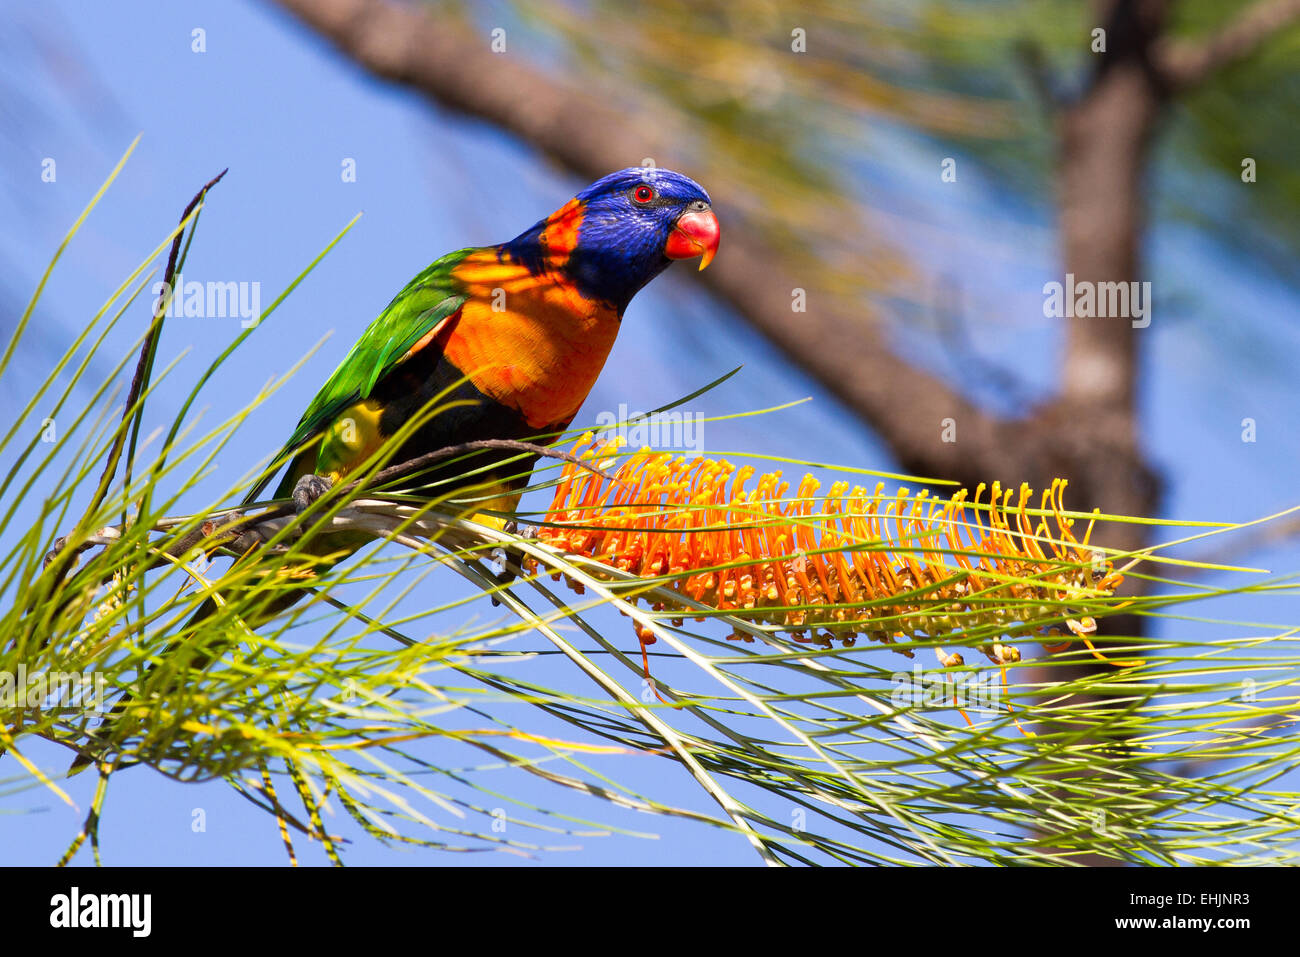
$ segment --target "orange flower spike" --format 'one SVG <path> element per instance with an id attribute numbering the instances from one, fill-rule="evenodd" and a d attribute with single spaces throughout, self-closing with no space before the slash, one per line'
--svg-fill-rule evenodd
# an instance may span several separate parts
<path id="1" fill-rule="evenodd" d="M 1004 567 L 1008 567 L 1008 571 L 1016 575 L 1022 570 L 1020 564 L 1024 553 L 1024 535 L 1021 529 L 1021 517 L 1015 511 L 1015 506 L 1011 504 L 1011 496 L 1014 490 L 1008 489 L 1002 502 L 1002 524 L 1006 530 L 1006 543 L 1002 550 L 1004 557 Z"/>
<path id="2" fill-rule="evenodd" d="M 918 586 L 925 584 L 928 579 L 927 573 L 926 544 L 926 529 L 921 518 L 922 507 L 920 501 L 925 493 L 923 489 L 908 501 L 909 506 L 907 526 L 907 537 L 909 548 L 907 565 L 912 571 L 912 577 Z"/>
<path id="3" fill-rule="evenodd" d="M 841 592 L 847 595 L 847 591 L 853 588 L 852 578 L 854 574 L 850 564 L 844 557 L 844 548 L 847 543 L 846 538 L 841 535 L 847 506 L 845 498 L 850 486 L 844 481 L 838 481 L 833 483 L 827 494 L 824 505 L 826 519 L 819 547 L 827 551 L 828 559 L 834 563 Z"/>
<path id="4" fill-rule="evenodd" d="M 720 514 L 723 530 L 719 536 L 723 544 L 719 555 L 723 563 L 748 562 L 752 557 L 746 545 L 744 529 L 740 525 L 745 519 L 735 511 L 737 505 L 743 503 L 744 495 L 743 488 L 733 478 L 725 508 Z M 756 602 L 755 582 L 758 570 L 754 564 L 742 564 L 726 572 L 733 586 L 735 599 L 742 608 L 753 608 Z"/>
<path id="5" fill-rule="evenodd" d="M 665 527 L 671 531 L 666 536 L 669 546 L 669 574 L 677 577 L 689 566 L 689 545 L 684 539 L 682 531 L 689 521 L 689 515 L 679 510 L 666 517 Z M 667 504 L 681 501 L 687 492 L 687 488 L 684 482 L 676 482 L 670 493 Z"/>
<path id="6" fill-rule="evenodd" d="M 1010 524 L 1009 514 L 1013 507 L 1011 503 L 1012 489 L 1001 490 L 1001 496 L 994 511 L 997 516 L 999 531 L 998 554 L 1005 556 L 1012 556 L 1019 553 L 1019 545 Z"/>
<path id="7" fill-rule="evenodd" d="M 867 514 L 870 537 L 879 546 L 871 551 L 870 556 L 873 567 L 879 575 L 879 585 L 883 594 L 896 591 L 896 582 L 893 565 L 889 548 L 890 544 L 885 514 L 890 508 L 883 493 L 883 483 L 877 483 Z"/>
<path id="8" fill-rule="evenodd" d="M 733 559 L 733 530 L 726 521 L 728 503 L 726 499 L 728 475 L 724 474 L 718 478 L 711 500 L 715 507 L 710 509 L 710 529 L 705 552 L 710 565 L 729 565 Z M 714 573 L 716 580 L 715 587 L 722 600 L 728 602 L 730 607 L 734 607 L 739 595 L 739 568 L 718 568 Z"/>
<path id="9" fill-rule="evenodd" d="M 683 510 L 683 537 L 684 553 L 689 556 L 689 564 L 693 567 L 703 564 L 705 537 L 704 530 L 707 526 L 707 512 L 702 508 L 706 495 L 696 489 L 693 493 L 688 489 L 689 497 L 686 504 L 691 507 Z"/>
<path id="10" fill-rule="evenodd" d="M 1056 497 L 1061 508 L 1057 518 L 1062 530 L 1062 537 L 1075 546 L 1081 544 L 1086 546 L 1087 542 L 1086 536 L 1084 543 L 1079 543 L 1075 538 L 1073 532 L 1074 520 L 1064 514 L 1064 498 L 1068 483 L 1068 479 L 1061 478 Z"/>
<path id="11" fill-rule="evenodd" d="M 615 481 L 612 490 L 611 503 L 618 506 L 629 506 L 637 500 L 640 487 L 641 475 L 644 462 L 643 456 L 645 449 L 628 457 L 614 476 Z"/>
<path id="12" fill-rule="evenodd" d="M 995 480 L 991 485 L 989 490 L 990 498 L 985 514 L 988 523 L 990 538 L 994 538 L 1002 526 L 1001 503 L 1003 491 L 1000 481 Z"/>
<path id="13" fill-rule="evenodd" d="M 603 482 L 600 476 L 592 472 L 584 470 L 583 475 L 584 481 L 579 484 L 577 494 L 573 503 L 576 507 L 581 508 L 593 504 L 600 493 Z M 600 447 L 594 445 L 582 453 L 580 458 L 598 467 Z"/>
<path id="14" fill-rule="evenodd" d="M 1074 539 L 1062 505 L 1064 482 L 1056 481 L 1042 495 L 1038 516 L 1028 516 L 1029 492 L 1023 484 L 1016 499 L 996 482 L 990 490 L 987 527 L 980 513 L 983 484 L 971 500 L 963 489 L 945 501 L 923 492 L 885 496 L 880 482 L 873 496 L 839 481 L 818 501 L 816 480 L 806 475 L 793 498 L 778 473 L 760 476 L 753 492 L 744 490 L 753 468 L 641 451 L 626 457 L 611 481 L 603 484 L 574 464 L 566 466 L 539 539 L 589 555 L 635 574 L 671 576 L 670 589 L 720 609 L 808 606 L 781 614 L 756 612 L 756 618 L 795 630 L 797 639 L 827 643 L 864 633 L 886 642 L 947 628 L 948 615 L 960 612 L 978 623 L 1008 626 L 997 611 L 968 603 L 971 590 L 987 591 L 990 598 L 1030 598 L 1056 593 L 1063 599 L 1083 584 L 1109 591 L 1121 576 L 1083 569 L 1089 558 Z M 922 595 L 855 614 L 847 606 L 905 591 L 914 589 Z M 1013 577 L 1039 576 L 1043 584 L 983 584 L 976 569 Z M 601 443 L 584 450 L 586 459 L 601 460 L 619 447 Z M 955 570 L 965 570 L 965 579 L 936 589 L 931 584 L 952 576 Z M 935 600 L 962 602 L 950 611 L 931 607 Z M 713 572 L 713 565 L 736 565 Z M 580 528 L 564 530 L 565 520 Z M 1015 652 L 1009 645 L 998 657 Z"/>
<path id="15" fill-rule="evenodd" d="M 792 518 L 797 519 L 790 524 L 798 548 L 803 549 L 815 548 L 816 544 L 812 536 L 811 524 L 808 520 L 813 512 L 815 496 L 820 484 L 810 474 L 806 474 L 800 484 L 795 500 L 792 504 Z"/>
<path id="16" fill-rule="evenodd" d="M 1054 545 L 1057 558 L 1063 560 L 1067 559 L 1070 547 L 1073 543 L 1069 526 L 1063 514 L 1063 502 L 1062 498 L 1063 484 L 1059 478 L 1052 482 L 1049 501 L 1051 510 L 1054 514 L 1057 531 L 1057 540 Z"/>
<path id="17" fill-rule="evenodd" d="M 806 563 L 811 566 L 817 578 L 817 582 L 820 587 L 817 591 L 821 601 L 828 603 L 835 603 L 838 599 L 838 591 L 829 579 L 829 568 L 826 554 L 819 551 L 822 546 L 818 543 L 813 542 L 813 548 L 817 550 L 805 552 Z"/>
<path id="18" fill-rule="evenodd" d="M 1034 560 L 1043 561 L 1046 557 L 1034 535 L 1033 523 L 1027 514 L 1027 503 L 1031 495 L 1031 490 L 1027 483 L 1022 483 L 1020 497 L 1018 505 L 1018 519 L 1022 534 L 1023 549 L 1024 553 Z"/>
<path id="19" fill-rule="evenodd" d="M 1042 539 L 1041 551 L 1045 562 L 1054 562 L 1060 558 L 1058 543 L 1058 539 L 1052 532 L 1048 524 L 1047 514 L 1050 510 L 1051 501 L 1049 491 L 1045 489 L 1040 497 L 1039 511 L 1045 513 L 1039 517 L 1037 526 L 1035 528 L 1035 535 Z"/>
<path id="20" fill-rule="evenodd" d="M 874 538 L 870 533 L 868 513 L 873 504 L 866 501 L 865 490 L 855 488 L 852 499 L 853 505 L 850 531 L 855 545 L 859 546 L 874 542 Z M 874 598 L 884 593 L 876 568 L 875 553 L 856 546 L 851 553 L 854 566 L 867 591 L 867 598 Z"/>
<path id="21" fill-rule="evenodd" d="M 712 532 L 710 537 L 714 554 L 721 554 L 727 547 L 726 543 L 729 538 L 730 529 L 726 521 L 727 510 L 730 503 L 729 494 L 729 480 L 735 469 L 730 463 L 723 462 L 711 479 L 708 514 L 708 524 Z"/>
<path id="22" fill-rule="evenodd" d="M 911 504 L 912 500 L 908 489 L 900 488 L 894 506 L 894 522 L 898 535 L 896 552 L 897 563 L 905 567 L 914 586 L 922 582 L 921 568 L 915 559 L 916 550 L 910 529 L 913 517 L 909 509 L 905 520 L 904 513 L 904 502 Z"/>
<path id="23" fill-rule="evenodd" d="M 751 517 L 736 511 L 737 506 L 744 506 L 748 499 L 744 487 L 755 471 L 752 466 L 742 466 L 733 472 L 727 510 L 723 514 L 723 522 L 730 531 L 728 556 L 738 560 L 756 557 L 755 551 L 748 545 L 747 531 L 743 526 L 753 521 Z M 751 589 L 760 572 L 755 564 L 741 568 L 739 579 L 743 591 L 746 586 L 746 580 Z"/>
<path id="24" fill-rule="evenodd" d="M 802 600 L 797 580 L 792 573 L 790 565 L 794 556 L 791 541 L 784 532 L 777 532 L 772 540 L 772 549 L 774 578 L 780 593 L 780 604 L 787 606 L 799 604 Z"/>
<path id="25" fill-rule="evenodd" d="M 897 514 L 902 517 L 903 523 L 900 533 L 901 557 L 904 564 L 907 564 L 915 579 L 923 570 L 923 529 L 919 521 L 919 508 L 915 495 L 909 495 L 904 502 L 900 502 Z M 912 561 L 909 565 L 906 556 L 910 556 Z"/>
<path id="26" fill-rule="evenodd" d="M 700 472 L 694 502 L 701 507 L 693 511 L 693 517 L 699 524 L 700 530 L 688 533 L 691 543 L 690 553 L 693 568 L 708 568 L 716 563 L 716 551 L 712 546 L 716 533 L 711 530 L 714 524 L 711 506 L 715 498 L 716 473 L 720 470 L 716 463 L 712 463 Z M 720 589 L 721 585 L 716 572 L 702 572 L 700 576 L 707 591 Z"/>
<path id="27" fill-rule="evenodd" d="M 899 575 L 910 577 L 912 573 L 906 561 L 906 553 L 910 544 L 907 538 L 904 516 L 904 501 L 910 499 L 910 490 L 904 488 L 899 490 L 887 504 L 881 520 L 881 527 L 883 536 L 890 546 L 889 550 L 882 554 L 882 558 L 887 558 L 891 566 L 897 567 Z"/>
<path id="28" fill-rule="evenodd" d="M 881 523 L 880 509 L 885 500 L 883 482 L 878 482 L 873 492 L 867 511 L 869 522 L 870 535 L 873 540 L 879 541 L 883 539 L 885 535 Z"/>
<path id="29" fill-rule="evenodd" d="M 791 505 L 793 516 L 803 519 L 808 517 L 812 512 L 816 494 L 820 485 L 811 474 L 805 474 L 799 485 L 795 498 Z M 806 530 L 808 526 L 806 522 L 796 522 L 796 530 L 802 529 Z"/>
<path id="30" fill-rule="evenodd" d="M 811 558 L 805 551 L 800 541 L 802 534 L 805 530 L 802 526 L 796 525 L 794 529 L 794 546 L 791 552 L 790 560 L 786 563 L 787 577 L 793 579 L 793 583 L 801 590 L 802 598 L 797 603 L 805 603 L 818 600 L 819 590 L 808 576 L 809 567 L 812 562 Z"/>
<path id="31" fill-rule="evenodd" d="M 640 473 L 644 463 L 644 449 L 629 458 L 615 475 L 616 481 L 611 500 L 613 507 L 602 519 L 609 519 L 601 523 L 614 527 L 608 537 L 606 548 L 609 553 L 618 555 L 617 566 L 626 571 L 630 569 L 634 561 L 634 555 L 639 551 L 637 547 L 638 535 L 636 529 L 636 499 L 640 484 Z"/>
<path id="32" fill-rule="evenodd" d="M 581 550 L 593 555 L 606 535 L 601 529 L 617 521 L 617 514 L 611 514 L 608 508 L 608 499 L 617 486 L 612 484 L 607 487 L 600 476 L 589 472 L 589 479 L 584 488 L 579 521 L 583 525 L 592 526 L 583 533 L 583 546 Z M 618 447 L 615 443 L 607 443 L 590 450 L 595 452 L 596 466 L 603 471 L 608 471 L 612 464 L 608 458 L 602 459 L 601 454 Z"/>
<path id="33" fill-rule="evenodd" d="M 772 481 L 764 483 L 765 496 L 760 508 L 766 517 L 758 530 L 765 545 L 764 553 L 771 559 L 768 564 L 774 585 L 778 593 L 777 600 L 784 605 L 793 604 L 789 592 L 789 587 L 783 559 L 789 554 L 783 526 L 787 508 L 783 500 L 789 484 L 780 481 L 781 471 L 763 477 Z"/>
<path id="34" fill-rule="evenodd" d="M 794 595 L 794 600 L 789 604 L 803 605 L 820 603 L 820 595 L 808 575 L 809 558 L 801 553 L 797 553 L 785 564 L 788 571 L 789 584 Z M 807 616 L 806 609 L 791 613 L 795 624 L 803 625 Z"/>
<path id="35" fill-rule="evenodd" d="M 972 548 L 977 553 L 979 569 L 986 571 L 990 571 L 987 542 L 987 536 L 983 521 L 980 500 L 986 488 L 985 483 L 979 483 L 971 503 L 975 528 L 972 533 Z"/>
<path id="36" fill-rule="evenodd" d="M 734 527 L 741 543 L 741 549 L 752 558 L 759 559 L 765 555 L 765 542 L 756 526 L 764 520 L 760 512 L 760 491 L 754 490 L 736 501 L 733 506 L 734 510 L 731 514 L 730 520 Z"/>
<path id="37" fill-rule="evenodd" d="M 909 489 L 902 487 L 895 494 L 885 505 L 881 523 L 882 538 L 888 535 L 888 523 L 892 517 L 897 537 L 889 537 L 889 541 L 894 544 L 896 549 L 903 547 L 904 532 L 902 520 L 902 502 L 910 497 Z"/>
<path id="38" fill-rule="evenodd" d="M 924 521 L 926 530 L 924 540 L 926 550 L 925 557 L 931 571 L 931 577 L 935 580 L 947 577 L 950 573 L 944 557 L 937 551 L 942 547 L 941 540 L 948 526 L 945 520 L 947 503 L 929 497 L 928 490 L 919 497 L 925 499 L 926 513 Z"/>
<path id="39" fill-rule="evenodd" d="M 835 549 L 826 553 L 836 575 L 837 602 L 854 604 L 860 601 L 859 578 L 850 560 L 846 555 L 842 540 L 836 534 L 828 532 L 827 536 L 822 543 L 824 548 Z M 841 611 L 836 614 L 837 620 L 843 620 L 847 616 Z"/>
<path id="40" fill-rule="evenodd" d="M 565 465 L 562 474 L 562 480 L 557 486 L 552 501 L 551 512 L 565 511 L 570 501 L 570 493 L 576 478 L 587 474 L 584 469 L 580 474 L 571 463 Z M 594 440 L 594 434 L 588 431 L 581 436 L 570 450 L 570 454 L 582 458 L 587 457 L 581 450 L 590 445 Z"/>
<path id="41" fill-rule="evenodd" d="M 762 582 L 763 600 L 774 601 L 777 596 L 770 594 L 769 578 L 771 573 L 768 563 L 762 560 L 767 556 L 767 539 L 758 525 L 765 520 L 761 511 L 762 494 L 761 489 L 764 478 L 760 476 L 758 488 L 748 494 L 736 504 L 738 510 L 733 516 L 742 544 L 742 549 L 755 563 L 751 568 L 756 583 Z"/>
<path id="42" fill-rule="evenodd" d="M 621 501 L 626 506 L 629 526 L 633 528 L 641 527 L 640 517 L 645 513 L 644 504 L 648 496 L 648 489 L 653 482 L 651 469 L 654 462 L 654 456 L 649 449 L 643 448 L 631 457 L 620 472 L 618 477 L 621 485 L 622 495 Z"/>
<path id="43" fill-rule="evenodd" d="M 1034 492 L 1026 482 L 1021 483 L 1021 494 L 1015 503 L 1017 510 L 1015 517 L 1015 523 L 1019 529 L 1021 546 L 1018 550 L 1026 562 L 1031 563 L 1041 562 L 1045 557 L 1042 550 L 1034 539 L 1034 521 L 1028 513 L 1028 506 Z"/>
<path id="44" fill-rule="evenodd" d="M 697 456 L 684 467 L 679 479 L 684 500 L 689 501 L 699 486 L 701 474 L 706 471 L 710 463 L 701 456 Z"/>
<path id="45" fill-rule="evenodd" d="M 894 543 L 889 534 L 889 519 L 894 507 L 894 500 L 881 497 L 873 505 L 873 529 L 879 548 L 872 553 L 873 561 L 879 573 L 882 586 L 882 594 L 893 594 L 901 590 L 899 576 L 897 572 L 893 553 Z"/>
<path id="46" fill-rule="evenodd" d="M 844 495 L 838 515 L 839 528 L 843 538 L 848 545 L 853 546 L 864 544 L 867 540 L 864 536 L 864 515 L 866 507 L 866 490 L 860 486 L 854 486 Z"/>
<path id="47" fill-rule="evenodd" d="M 1025 541 L 1025 535 L 1029 532 L 1023 508 L 1026 502 L 1027 485 L 1022 484 L 1019 488 L 1019 498 L 1015 506 L 1011 506 L 1011 493 L 1009 489 L 1006 501 L 1007 509 L 1005 515 L 1011 543 L 1011 547 L 1007 550 L 1009 555 L 1018 559 L 1027 552 L 1028 547 Z"/>
<path id="48" fill-rule="evenodd" d="M 893 497 L 883 496 L 877 504 L 876 516 L 877 520 L 875 529 L 878 539 L 884 547 L 879 553 L 883 562 L 890 564 L 894 563 L 893 551 L 895 547 L 895 541 L 890 528 L 890 521 L 894 513 L 896 501 Z"/>
<path id="49" fill-rule="evenodd" d="M 647 484 L 644 494 L 646 509 L 640 520 L 643 548 L 646 558 L 643 566 L 653 576 L 661 575 L 665 569 L 667 564 L 664 552 L 666 548 L 666 537 L 658 532 L 662 522 L 660 504 L 663 494 L 663 485 L 658 481 L 656 472 L 656 479 Z"/>
<path id="50" fill-rule="evenodd" d="M 990 500 L 984 516 L 988 524 L 988 543 L 991 557 L 1004 551 L 1003 543 L 1001 537 L 1000 510 L 1002 491 L 1000 482 L 994 481 L 990 488 Z"/>
<path id="51" fill-rule="evenodd" d="M 920 490 L 914 498 L 911 513 L 911 533 L 916 544 L 915 554 L 919 569 L 927 578 L 932 577 L 934 571 L 941 569 L 943 563 L 933 554 L 933 540 L 935 532 L 933 521 L 934 508 L 928 490 Z"/>
<path id="52" fill-rule="evenodd" d="M 964 506 L 965 490 L 963 489 L 952 496 L 945 510 L 945 535 L 953 560 L 961 569 L 969 571 L 971 567 L 967 556 L 962 553 L 967 547 L 962 541 L 958 525 L 965 526 Z"/>
<path id="53" fill-rule="evenodd" d="M 729 499 L 729 503 L 743 502 L 746 495 L 745 486 L 751 477 L 757 472 L 753 466 L 745 465 L 736 469 L 732 475 Z"/>

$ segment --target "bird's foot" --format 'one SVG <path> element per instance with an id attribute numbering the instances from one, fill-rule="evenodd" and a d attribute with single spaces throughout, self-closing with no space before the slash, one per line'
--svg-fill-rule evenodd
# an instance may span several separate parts
<path id="1" fill-rule="evenodd" d="M 517 551 L 504 545 L 499 545 L 490 552 L 487 563 L 487 570 L 500 586 L 507 586 L 517 578 L 516 568 L 520 566 L 523 557 Z M 505 522 L 502 528 L 507 534 L 513 535 L 518 533 L 519 527 L 516 521 L 512 519 Z M 502 603 L 497 597 L 491 596 L 493 606 L 498 606 Z"/>
<path id="2" fill-rule="evenodd" d="M 292 498 L 296 510 L 299 514 L 305 511 L 332 487 L 333 482 L 329 477 L 313 474 L 308 474 L 299 478 L 292 492 Z"/>

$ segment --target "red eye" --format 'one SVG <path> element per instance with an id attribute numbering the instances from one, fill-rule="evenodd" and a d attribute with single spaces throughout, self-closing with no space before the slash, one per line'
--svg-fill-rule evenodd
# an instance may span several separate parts
<path id="1" fill-rule="evenodd" d="M 643 204 L 649 203 L 655 196 L 655 192 L 653 188 L 647 185 L 641 185 L 636 188 L 633 195 L 634 200 L 638 203 Z"/>

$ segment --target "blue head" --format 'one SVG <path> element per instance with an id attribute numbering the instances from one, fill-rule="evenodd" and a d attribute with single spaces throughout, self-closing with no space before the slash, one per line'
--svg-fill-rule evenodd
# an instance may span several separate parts
<path id="1" fill-rule="evenodd" d="M 676 259 L 701 257 L 701 269 L 706 266 L 718 249 L 719 229 L 708 194 L 690 178 L 666 169 L 633 167 L 609 175 L 590 185 L 561 209 L 502 247 L 536 273 L 561 270 L 586 297 L 606 301 L 622 313 L 632 296 Z"/>

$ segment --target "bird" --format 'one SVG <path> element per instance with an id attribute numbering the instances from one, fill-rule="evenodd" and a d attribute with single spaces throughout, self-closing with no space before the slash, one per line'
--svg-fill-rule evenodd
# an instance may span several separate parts
<path id="1" fill-rule="evenodd" d="M 407 283 L 368 327 L 311 401 L 273 463 L 288 463 L 273 498 L 291 498 L 300 512 L 382 450 L 391 464 L 409 461 L 427 453 L 484 439 L 524 439 L 553 436 L 567 429 L 601 373 L 632 297 L 676 260 L 698 259 L 702 271 L 718 252 L 721 230 L 708 193 L 694 179 L 662 167 L 629 167 L 599 178 L 555 211 L 505 243 L 459 249 L 436 260 Z M 526 487 L 536 455 L 499 451 L 431 466 L 401 489 L 440 499 L 472 487 L 476 517 L 502 526 Z M 300 577 L 306 584 L 357 550 L 366 536 L 327 535 L 298 549 L 312 564 Z M 277 589 L 277 596 L 244 625 L 254 628 L 298 601 L 307 589 Z M 188 665 L 199 669 L 211 658 L 217 643 L 189 641 Z M 244 497 L 243 507 L 256 503 L 278 470 L 274 464 Z M 202 623 L 219 610 L 210 596 L 190 619 L 190 627 Z M 388 441 L 423 412 L 424 419 L 397 443 Z M 90 762 L 84 753 L 73 763 L 73 772 Z"/>
<path id="2" fill-rule="evenodd" d="M 696 181 L 667 169 L 634 166 L 600 178 L 554 212 L 506 243 L 452 251 L 415 276 L 374 320 L 307 407 L 280 456 L 293 456 L 274 497 L 296 497 L 300 504 L 315 491 L 343 479 L 436 398 L 446 408 L 415 429 L 388 459 L 397 464 L 438 449 L 480 439 L 519 439 L 556 434 L 566 430 L 603 369 L 632 296 L 676 260 L 699 258 L 701 271 L 713 258 L 719 246 L 719 224 L 709 196 Z M 511 475 L 495 474 L 475 461 L 475 484 L 490 489 L 478 497 L 484 511 L 510 512 L 529 477 L 515 455 Z M 455 478 L 453 464 L 422 476 L 426 489 Z M 244 502 L 250 504 L 263 489 L 257 485 Z"/>

